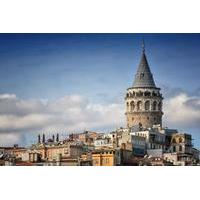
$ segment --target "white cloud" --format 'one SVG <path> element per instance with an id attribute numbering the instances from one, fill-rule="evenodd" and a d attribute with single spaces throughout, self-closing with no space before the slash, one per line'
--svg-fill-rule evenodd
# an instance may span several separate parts
<path id="1" fill-rule="evenodd" d="M 5 99 L 16 99 L 16 95 L 14 94 L 0 94 L 0 100 Z"/>
<path id="2" fill-rule="evenodd" d="M 8 145 L 8 146 L 13 144 L 17 144 L 22 138 L 21 137 L 22 135 L 14 133 L 8 133 L 10 134 L 5 133 L 1 133 L 0 136 L 0 146 Z"/>
<path id="3" fill-rule="evenodd" d="M 88 99 L 78 95 L 65 96 L 54 101 L 48 101 L 33 99 L 27 100 L 18 98 L 13 94 L 0 94 L 0 145 L 4 143 L 9 144 L 17 143 L 24 138 L 24 135 L 28 136 L 31 134 L 37 134 L 40 132 L 56 133 L 54 132 L 67 132 L 65 133 L 77 132 L 85 130 L 111 130 L 125 125 L 125 106 L 123 101 L 121 104 L 116 103 L 104 104 L 96 104 L 90 103 Z M 196 128 L 200 127 L 200 98 L 190 96 L 185 93 L 180 93 L 164 101 L 164 122 L 163 124 L 169 127 Z"/>
<path id="4" fill-rule="evenodd" d="M 19 99 L 15 95 L 11 94 L 2 94 L 0 97 L 0 142 L 2 145 L 2 139 L 7 145 L 9 140 L 11 144 L 21 139 L 24 134 L 36 133 L 41 132 L 52 132 L 67 131 L 68 133 L 78 131 L 82 131 L 85 129 L 99 129 L 99 130 L 116 128 L 124 124 L 124 106 L 119 104 L 110 104 L 106 105 L 96 104 L 92 104 L 85 98 L 81 96 L 77 95 L 66 96 L 57 100 L 53 101 L 34 100 L 34 99 L 29 100 Z M 14 138 L 11 141 L 10 138 Z"/>
<path id="5" fill-rule="evenodd" d="M 185 93 L 181 93 L 177 95 L 168 99 L 164 102 L 164 120 L 166 125 L 169 126 L 187 128 L 200 128 L 200 99 L 199 97 L 189 96 L 189 95 Z"/>

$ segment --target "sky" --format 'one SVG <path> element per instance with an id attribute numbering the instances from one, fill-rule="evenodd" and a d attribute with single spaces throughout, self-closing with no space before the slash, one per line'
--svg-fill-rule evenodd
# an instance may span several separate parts
<path id="1" fill-rule="evenodd" d="M 58 132 L 64 135 L 73 132 L 80 132 L 84 130 L 91 130 L 107 132 L 125 125 L 125 118 L 124 114 L 125 110 L 124 98 L 127 88 L 131 86 L 139 63 L 142 49 L 141 44 L 143 39 L 145 40 L 146 52 L 147 58 L 157 86 L 160 87 L 164 97 L 164 110 L 163 125 L 172 128 L 176 128 L 181 131 L 189 133 L 193 135 L 195 147 L 200 148 L 200 34 L 135 34 L 130 34 L 0 34 L 0 145 L 12 145 L 13 143 L 26 144 L 31 144 L 36 138 L 38 133 L 45 133 L 50 135 Z"/>

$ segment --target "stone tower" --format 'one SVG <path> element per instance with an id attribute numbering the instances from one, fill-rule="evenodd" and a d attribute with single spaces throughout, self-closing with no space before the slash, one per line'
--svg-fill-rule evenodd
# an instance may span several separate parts
<path id="1" fill-rule="evenodd" d="M 126 105 L 126 112 L 127 126 L 130 127 L 137 125 L 148 128 L 153 127 L 151 126 L 156 125 L 160 124 L 162 127 L 162 114 L 163 116 L 162 107 L 162 102 L 163 98 L 161 93 L 160 92 L 160 88 L 157 88 L 154 81 L 153 76 L 150 69 L 145 53 L 145 47 L 143 42 L 143 49 L 141 58 L 134 81 L 132 87 L 128 88 L 127 91 L 125 99 Z"/>

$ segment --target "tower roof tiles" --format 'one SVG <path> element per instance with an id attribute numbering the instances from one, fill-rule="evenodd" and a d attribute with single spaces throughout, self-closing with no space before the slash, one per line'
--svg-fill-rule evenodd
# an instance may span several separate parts
<path id="1" fill-rule="evenodd" d="M 156 87 L 153 77 L 153 76 L 150 69 L 145 53 L 144 48 L 143 51 L 140 62 L 138 67 L 137 72 L 135 76 L 135 79 L 133 83 L 133 87 L 137 87 L 148 88 Z"/>

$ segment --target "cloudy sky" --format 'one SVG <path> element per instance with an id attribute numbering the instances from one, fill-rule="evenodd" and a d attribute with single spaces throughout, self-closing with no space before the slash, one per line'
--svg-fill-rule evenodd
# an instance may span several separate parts
<path id="1" fill-rule="evenodd" d="M 11 145 L 14 143 L 25 144 L 27 145 L 34 142 L 38 133 L 45 133 L 48 135 L 59 132 L 63 135 L 73 132 L 80 132 L 84 130 L 108 131 L 125 125 L 125 115 L 124 97 L 126 89 L 132 85 L 133 79 L 140 59 L 141 49 L 141 39 L 145 38 L 147 57 L 157 86 L 161 88 L 164 96 L 164 113 L 163 125 L 172 128 L 176 128 L 181 131 L 191 133 L 194 139 L 194 144 L 200 148 L 200 38 L 200 34 L 0 34 L 0 145 Z"/>

